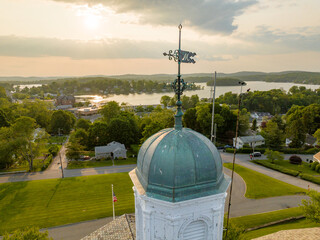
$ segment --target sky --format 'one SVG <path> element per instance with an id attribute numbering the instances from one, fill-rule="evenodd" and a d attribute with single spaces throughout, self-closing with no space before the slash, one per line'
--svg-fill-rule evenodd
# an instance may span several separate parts
<path id="1" fill-rule="evenodd" d="M 164 0 L 0 0 L 0 76 L 73 76 L 96 75 L 141 74 L 177 73 L 177 64 L 163 56 L 163 52 L 178 49 L 178 25 L 182 23 L 182 49 L 197 53 L 196 64 L 182 64 L 181 73 L 209 73 L 214 71 L 228 73 L 243 71 L 254 71 L 273 72 L 293 70 L 320 72 L 320 0 Z"/>

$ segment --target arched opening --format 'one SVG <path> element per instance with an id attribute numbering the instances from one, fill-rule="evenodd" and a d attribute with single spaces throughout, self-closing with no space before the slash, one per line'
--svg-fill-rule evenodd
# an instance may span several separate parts
<path id="1" fill-rule="evenodd" d="M 184 230 L 182 236 L 183 234 L 183 240 L 206 240 L 207 238 L 207 224 L 202 220 L 196 220 L 198 221 L 194 221 L 187 225 L 187 226 Z"/>

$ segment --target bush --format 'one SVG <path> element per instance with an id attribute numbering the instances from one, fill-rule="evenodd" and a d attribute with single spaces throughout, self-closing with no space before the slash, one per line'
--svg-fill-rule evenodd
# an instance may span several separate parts
<path id="1" fill-rule="evenodd" d="M 271 163 L 264 160 L 254 160 L 251 162 L 253 162 L 266 167 L 283 173 L 293 176 L 295 176 L 295 177 L 299 175 L 299 172 L 295 170 L 288 169 L 278 165 L 274 164 Z"/>
<path id="2" fill-rule="evenodd" d="M 320 164 L 318 164 L 315 169 L 316 172 L 320 173 Z"/>
<path id="3" fill-rule="evenodd" d="M 48 236 L 48 231 L 42 232 L 39 231 L 39 228 L 33 227 L 29 228 L 28 228 L 21 230 L 19 229 L 14 231 L 11 235 L 7 233 L 5 235 L 3 239 L 4 240 L 24 240 L 28 239 L 37 240 L 53 240 L 52 238 Z"/>
<path id="4" fill-rule="evenodd" d="M 48 166 L 51 164 L 53 157 L 51 154 L 46 158 L 45 163 L 41 168 L 42 172 L 43 171 L 48 168 Z"/>
<path id="5" fill-rule="evenodd" d="M 302 161 L 302 160 L 299 156 L 295 155 L 293 155 L 289 158 L 289 162 L 292 164 L 297 164 L 301 165 Z"/>
<path id="6" fill-rule="evenodd" d="M 320 185 L 320 178 L 318 178 L 308 174 L 302 174 L 301 172 L 300 176 L 302 180 L 303 179 Z"/>
<path id="7" fill-rule="evenodd" d="M 54 144 L 55 145 L 51 145 L 48 150 L 51 155 L 55 157 L 59 151 L 59 147 L 58 146 Z"/>
<path id="8" fill-rule="evenodd" d="M 317 162 L 313 162 L 311 165 L 311 169 L 314 170 L 315 170 L 316 166 L 320 163 L 316 161 Z"/>

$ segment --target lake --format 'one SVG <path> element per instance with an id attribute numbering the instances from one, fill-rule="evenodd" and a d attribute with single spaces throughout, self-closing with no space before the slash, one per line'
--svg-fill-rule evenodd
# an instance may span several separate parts
<path id="1" fill-rule="evenodd" d="M 82 100 L 86 99 L 95 104 L 99 104 L 110 101 L 115 101 L 121 103 L 123 102 L 128 103 L 131 105 L 147 105 L 160 104 L 160 100 L 162 96 L 167 95 L 173 98 L 174 94 L 173 91 L 171 92 L 147 94 L 145 93 L 140 94 L 136 94 L 122 95 L 124 94 L 116 95 L 105 96 L 91 95 L 83 95 L 75 96 L 78 100 Z M 250 88 L 250 91 L 255 91 L 257 90 L 261 91 L 265 91 L 273 89 L 282 89 L 287 91 L 293 86 L 304 86 L 308 89 L 314 90 L 320 88 L 320 85 L 310 85 L 304 84 L 286 83 L 270 82 L 252 81 L 248 81 L 246 86 L 243 87 L 243 92 Z M 185 90 L 184 95 L 189 96 L 198 94 L 199 98 L 210 98 L 212 95 L 211 91 L 211 87 L 209 87 L 204 83 L 196 83 L 196 85 L 200 85 L 204 87 L 204 90 L 186 91 Z M 227 92 L 240 93 L 240 86 L 216 86 L 216 98 L 221 95 Z"/>

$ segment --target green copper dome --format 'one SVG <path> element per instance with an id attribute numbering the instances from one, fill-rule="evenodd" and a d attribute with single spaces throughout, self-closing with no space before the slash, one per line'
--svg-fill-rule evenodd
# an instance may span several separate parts
<path id="1" fill-rule="evenodd" d="M 199 133 L 187 128 L 178 129 L 172 128 L 164 129 L 155 134 L 145 141 L 141 147 L 138 156 L 136 174 L 147 195 L 154 198 L 172 202 L 177 202 L 211 195 L 221 193 L 226 191 L 229 184 L 229 179 L 226 179 L 223 173 L 221 156 L 219 152 L 209 139 Z"/>

